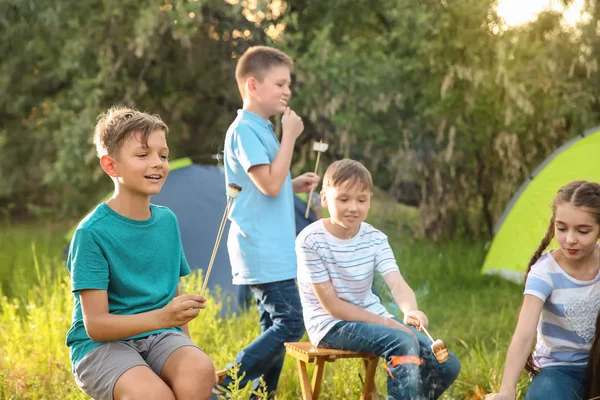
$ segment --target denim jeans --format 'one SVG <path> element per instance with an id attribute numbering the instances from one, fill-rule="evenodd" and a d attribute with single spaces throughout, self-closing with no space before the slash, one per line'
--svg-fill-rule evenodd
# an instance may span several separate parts
<path id="1" fill-rule="evenodd" d="M 545 400 L 552 399 L 569 400 L 584 399 L 585 392 L 586 366 L 550 366 L 542 369 L 533 379 L 526 393 L 526 400 Z"/>
<path id="2" fill-rule="evenodd" d="M 239 376 L 246 373 L 240 384 L 242 388 L 250 381 L 254 381 L 254 389 L 258 388 L 259 379 L 262 375 L 270 394 L 276 390 L 278 381 L 283 365 L 285 350 L 284 343 L 299 341 L 302 337 L 305 331 L 299 294 L 295 279 L 290 280 L 250 286 L 258 308 L 262 333 L 251 343 L 237 354 L 235 360 L 240 366 Z M 228 375 L 219 386 L 226 388 L 231 383 L 231 379 Z M 232 364 L 226 367 L 230 368 Z"/>
<path id="3" fill-rule="evenodd" d="M 425 335 L 413 328 L 409 327 L 418 339 L 418 344 L 411 335 L 396 328 L 361 322 L 340 321 L 323 338 L 319 346 L 361 352 L 372 353 L 385 359 L 389 369 L 389 374 L 387 382 L 387 399 L 404 400 L 438 399 L 445 390 L 454 382 L 460 371 L 460 363 L 456 357 L 450 352 L 450 359 L 441 364 L 437 361 L 430 348 L 431 342 Z M 394 356 L 410 356 L 422 358 L 422 366 L 415 363 L 403 363 L 393 366 Z"/>

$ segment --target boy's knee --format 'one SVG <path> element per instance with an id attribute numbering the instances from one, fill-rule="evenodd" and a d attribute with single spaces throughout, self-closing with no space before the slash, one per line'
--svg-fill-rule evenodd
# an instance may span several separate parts
<path id="1" fill-rule="evenodd" d="M 172 391 L 165 385 L 161 382 L 160 384 L 152 381 L 147 381 L 142 385 L 132 384 L 114 391 L 114 400 L 126 399 L 129 400 L 176 400 L 176 398 Z"/>
<path id="2" fill-rule="evenodd" d="M 274 326 L 280 329 L 283 335 L 284 342 L 296 342 L 301 340 L 305 332 L 305 327 L 302 319 L 279 319 L 274 322 Z"/>
<path id="3" fill-rule="evenodd" d="M 411 337 L 402 337 L 394 343 L 392 350 L 391 348 L 390 356 L 405 356 L 420 357 L 420 344 Z"/>
<path id="4" fill-rule="evenodd" d="M 454 354 L 451 354 L 451 356 L 448 360 L 441 364 L 439 369 L 440 373 L 444 380 L 451 383 L 457 378 L 461 370 L 461 366 L 460 362 Z"/>
<path id="5" fill-rule="evenodd" d="M 296 342 L 301 340 L 304 335 L 305 331 L 305 327 L 303 323 L 295 326 L 290 330 L 290 341 L 292 341 Z"/>
<path id="6" fill-rule="evenodd" d="M 177 398 L 198 398 L 207 399 L 211 396 L 212 389 L 216 383 L 216 373 L 212 361 L 208 358 L 199 360 L 199 362 L 185 365 L 185 373 L 179 374 L 171 383 Z"/>

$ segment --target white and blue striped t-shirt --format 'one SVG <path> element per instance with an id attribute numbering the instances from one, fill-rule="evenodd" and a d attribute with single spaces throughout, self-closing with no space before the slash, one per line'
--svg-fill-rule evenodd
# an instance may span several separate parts
<path id="1" fill-rule="evenodd" d="M 339 298 L 375 314 L 391 317 L 376 295 L 371 291 L 375 268 L 383 275 L 399 270 L 385 234 L 366 223 L 362 223 L 358 233 L 350 239 L 340 239 L 329 233 L 325 227 L 323 220 L 319 220 L 306 227 L 296 239 L 296 251 L 298 263 L 298 272 L 297 276 L 303 311 L 304 322 L 311 342 L 315 347 L 334 325 L 341 320 L 332 317 L 320 304 L 310 284 L 331 281 Z"/>
<path id="2" fill-rule="evenodd" d="M 593 280 L 585 281 L 577 280 L 566 273 L 559 265 L 551 254 L 547 251 L 532 268 L 527 278 L 524 293 L 540 298 L 544 303 L 537 330 L 537 342 L 533 358 L 540 367 L 559 365 L 586 365 L 588 361 L 588 354 L 595 336 L 595 323 L 597 314 L 600 309 L 600 272 Z"/>

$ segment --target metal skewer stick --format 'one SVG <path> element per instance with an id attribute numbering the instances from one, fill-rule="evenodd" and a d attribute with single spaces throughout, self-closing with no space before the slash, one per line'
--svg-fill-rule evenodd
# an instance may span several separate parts
<path id="1" fill-rule="evenodd" d="M 241 190 L 241 187 L 238 185 L 230 183 L 228 186 L 227 195 L 228 197 L 225 210 L 220 224 L 215 243 L 209 264 L 200 293 L 201 296 L 206 289 L 208 282 L 209 277 L 216 257 L 222 236 L 226 224 L 233 200 Z"/>

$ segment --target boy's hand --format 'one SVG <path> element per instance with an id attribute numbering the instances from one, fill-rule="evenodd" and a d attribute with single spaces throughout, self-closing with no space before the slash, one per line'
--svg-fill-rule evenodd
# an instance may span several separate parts
<path id="1" fill-rule="evenodd" d="M 404 316 L 404 323 L 407 325 L 412 326 L 421 331 L 421 325 L 428 329 L 428 318 L 422 311 L 416 310 L 407 312 Z"/>
<path id="2" fill-rule="evenodd" d="M 309 172 L 301 175 L 297 177 L 292 180 L 292 184 L 294 193 L 301 193 L 308 192 L 316 188 L 320 180 L 320 177 L 313 173 Z"/>
<path id="3" fill-rule="evenodd" d="M 287 106 L 282 117 L 282 137 L 288 137 L 295 141 L 300 135 L 303 131 L 304 127 L 302 120 L 295 112 L 288 107 Z"/>
<path id="4" fill-rule="evenodd" d="M 203 296 L 195 294 L 186 294 L 174 297 L 166 306 L 161 309 L 162 322 L 165 327 L 173 327 L 182 326 L 198 316 L 199 310 L 206 308 L 206 298 Z"/>

